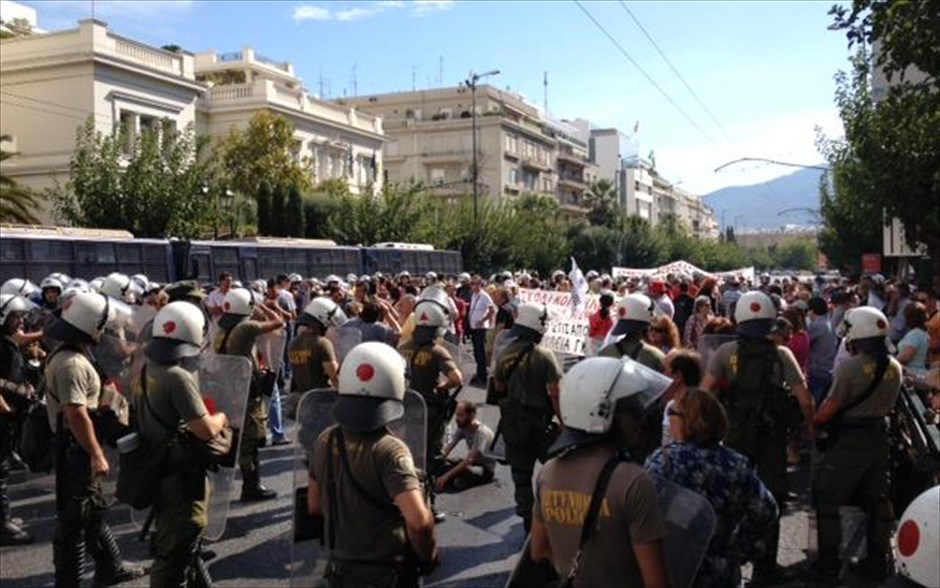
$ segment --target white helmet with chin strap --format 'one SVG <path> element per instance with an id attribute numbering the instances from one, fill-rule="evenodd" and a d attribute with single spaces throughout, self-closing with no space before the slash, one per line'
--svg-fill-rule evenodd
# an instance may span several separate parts
<path id="1" fill-rule="evenodd" d="M 540 334 L 544 334 L 547 330 L 550 319 L 548 308 L 543 304 L 527 303 L 520 306 L 514 324 L 519 326 L 528 328 Z"/>
<path id="2" fill-rule="evenodd" d="M 61 292 L 65 287 L 68 282 L 61 279 L 61 274 L 50 274 L 41 281 L 39 286 L 40 290 L 44 290 L 48 288 L 56 288 Z"/>
<path id="3" fill-rule="evenodd" d="M 21 296 L 12 294 L 0 294 L 0 327 L 3 327 L 8 317 L 14 313 L 27 313 L 34 305 Z"/>
<path id="4" fill-rule="evenodd" d="M 338 389 L 339 395 L 333 408 L 333 415 L 343 427 L 356 431 L 371 431 L 387 425 L 405 414 L 403 402 L 406 390 L 405 371 L 405 361 L 395 348 L 380 342 L 366 342 L 353 347 L 343 361 L 338 377 Z"/>
<path id="5" fill-rule="evenodd" d="M 863 306 L 848 310 L 844 316 L 841 328 L 844 332 L 844 336 L 847 343 L 863 339 L 878 338 L 885 338 L 888 334 L 889 322 L 885 315 L 879 310 L 873 307 Z"/>
<path id="6" fill-rule="evenodd" d="M 331 298 L 325 297 L 317 297 L 310 301 L 305 308 L 303 314 L 295 321 L 300 325 L 311 325 L 315 322 L 320 324 L 325 328 L 334 327 L 338 327 L 345 323 L 347 318 L 343 311 Z"/>
<path id="7" fill-rule="evenodd" d="M 0 287 L 0 294 L 7 294 L 18 295 L 28 299 L 32 296 L 37 293 L 38 290 L 35 284 L 26 279 L 20 278 L 13 278 L 3 283 Z"/>
<path id="8" fill-rule="evenodd" d="M 117 300 L 125 300 L 131 287 L 131 279 L 126 275 L 118 272 L 114 272 L 105 277 L 98 291 Z"/>
<path id="9" fill-rule="evenodd" d="M 72 341 L 81 340 L 88 342 L 97 343 L 108 324 L 117 318 L 117 311 L 114 302 L 107 296 L 102 293 L 78 293 L 63 302 L 61 316 L 49 329 L 48 334 L 51 339 L 62 341 Z"/>
<path id="10" fill-rule="evenodd" d="M 168 304 L 161 309 L 154 318 L 152 332 L 153 337 L 145 350 L 145 354 L 149 358 L 162 363 L 166 363 L 186 357 L 193 357 L 199 354 L 204 341 L 206 323 L 205 316 L 200 308 L 190 302 L 182 301 L 176 301 Z"/>
<path id="11" fill-rule="evenodd" d="M 249 316 L 253 310 L 254 300 L 251 291 L 244 288 L 232 288 L 225 295 L 222 305 L 223 313 L 241 316 Z"/>

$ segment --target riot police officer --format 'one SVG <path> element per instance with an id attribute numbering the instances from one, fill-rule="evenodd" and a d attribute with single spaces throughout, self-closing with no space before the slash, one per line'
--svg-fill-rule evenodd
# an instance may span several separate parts
<path id="1" fill-rule="evenodd" d="M 176 434 L 181 423 L 199 439 L 209 440 L 216 436 L 227 423 L 226 415 L 220 412 L 210 415 L 201 396 L 195 373 L 203 339 L 206 323 L 204 315 L 198 307 L 187 302 L 179 301 L 168 304 L 158 313 L 153 321 L 152 338 L 144 350 L 147 362 L 141 377 L 137 401 L 140 436 L 152 446 L 164 444 Z M 186 586 L 187 571 L 191 565 L 202 566 L 202 559 L 198 553 L 200 539 L 207 525 L 209 488 L 206 470 L 188 455 L 178 443 L 173 443 L 153 506 L 157 531 L 154 541 L 155 558 L 150 577 L 151 587 Z M 199 573 L 208 574 L 204 567 Z"/>
<path id="2" fill-rule="evenodd" d="M 34 388 L 26 382 L 25 359 L 13 336 L 22 326 L 25 313 L 29 310 L 27 301 L 19 296 L 4 293 L 0 298 L 0 327 L 2 331 L 0 342 L 0 524 L 0 545 L 5 546 L 30 544 L 34 538 L 12 522 L 8 492 L 8 483 L 10 475 L 12 452 L 12 427 L 16 425 L 15 414 L 27 408 L 30 401 L 34 394 Z"/>
<path id="3" fill-rule="evenodd" d="M 298 334 L 288 345 L 287 355 L 292 367 L 291 392 L 295 394 L 301 394 L 309 390 L 328 388 L 336 385 L 339 366 L 333 344 L 326 336 L 329 327 L 339 327 L 348 320 L 342 309 L 328 297 L 318 297 L 310 301 L 296 321 L 299 328 Z"/>
<path id="4" fill-rule="evenodd" d="M 424 397 L 427 409 L 427 455 L 430 463 L 439 466 L 442 459 L 443 439 L 445 428 L 455 406 L 448 406 L 452 402 L 447 392 L 462 385 L 462 375 L 452 355 L 441 342 L 451 316 L 448 310 L 433 299 L 422 299 L 416 304 L 414 312 L 416 326 L 409 350 L 403 349 L 409 363 L 409 375 L 410 387 Z M 431 470 L 437 474 L 437 466 Z"/>
<path id="5" fill-rule="evenodd" d="M 328 580 L 333 588 L 362 586 L 417 587 L 420 573 L 434 567 L 437 557 L 432 515 L 425 502 L 422 484 L 407 445 L 388 431 L 387 426 L 404 415 L 403 399 L 406 391 L 403 359 L 392 347 L 376 342 L 365 342 L 353 348 L 345 359 L 339 373 L 339 394 L 332 412 L 338 424 L 321 433 L 313 448 L 309 474 L 308 508 L 311 514 L 323 516 L 329 551 Z"/>
<path id="6" fill-rule="evenodd" d="M 222 306 L 223 313 L 218 321 L 219 331 L 213 344 L 216 353 L 248 357 L 257 373 L 259 369 L 255 342 L 258 336 L 284 327 L 280 314 L 263 304 L 256 305 L 251 292 L 243 288 L 232 288 L 225 296 Z M 253 390 L 249 397 L 239 451 L 239 464 L 242 474 L 243 484 L 241 497 L 242 501 L 274 499 L 277 493 L 261 485 L 260 465 L 257 451 L 266 442 L 267 412 L 262 390 Z M 267 320 L 262 321 L 250 320 L 254 312 Z"/>
<path id="7" fill-rule="evenodd" d="M 808 436 L 812 434 L 813 399 L 809 392 L 801 368 L 788 347 L 778 346 L 768 339 L 777 313 L 771 297 L 759 291 L 742 294 L 735 305 L 734 316 L 739 339 L 720 345 L 710 360 L 701 387 L 718 395 L 728 412 L 729 422 L 728 446 L 745 455 L 779 505 L 786 501 L 788 493 L 786 449 L 789 431 L 805 425 Z M 787 579 L 784 571 L 776 562 L 779 539 L 779 519 L 770 534 L 767 556 L 755 562 L 753 581 L 755 585 L 775 584 Z"/>
<path id="8" fill-rule="evenodd" d="M 515 338 L 497 358 L 494 376 L 494 384 L 498 394 L 504 397 L 500 403 L 501 417 L 499 428 L 506 444 L 506 457 L 510 464 L 516 505 L 516 514 L 522 518 L 526 533 L 530 530 L 533 501 L 532 478 L 536 461 L 544 461 L 557 429 L 553 419 L 559 417 L 558 398 L 562 371 L 553 352 L 539 343 L 547 329 L 549 319 L 547 306 L 535 304 L 524 304 L 520 308 L 514 325 L 510 331 L 510 336 Z"/>
<path id="9" fill-rule="evenodd" d="M 540 470 L 536 484 L 538 494 L 533 511 L 531 553 L 533 560 L 549 560 L 560 577 L 568 576 L 573 586 L 668 586 L 662 543 L 667 531 L 659 507 L 654 481 L 642 466 L 632 461 L 628 448 L 638 443 L 635 437 L 643 410 L 664 389 L 648 382 L 633 364 L 614 358 L 597 357 L 584 360 L 572 368 L 562 384 L 559 403 L 565 429 L 550 451 L 554 457 Z M 583 548 L 580 564 L 573 562 L 588 505 L 593 494 L 602 490 L 604 500 L 596 518 L 605 521 L 596 527 L 595 536 Z M 606 488 L 598 488 L 606 472 Z"/>
<path id="10" fill-rule="evenodd" d="M 663 365 L 664 355 L 660 350 L 644 341 L 644 337 L 649 329 L 653 316 L 655 305 L 650 298 L 642 294 L 630 294 L 618 300 L 617 309 L 617 321 L 610 333 L 609 337 L 623 336 L 619 341 L 608 343 L 597 356 L 617 358 L 627 356 L 636 361 L 661 373 L 665 370 Z"/>
<path id="11" fill-rule="evenodd" d="M 860 563 L 859 570 L 867 577 L 882 581 L 894 570 L 890 558 L 890 536 L 895 514 L 889 496 L 891 459 L 886 418 L 894 408 L 900 390 L 902 369 L 900 363 L 889 354 L 885 338 L 889 331 L 889 323 L 883 312 L 871 307 L 860 307 L 848 311 L 844 320 L 846 344 L 853 356 L 838 365 L 829 394 L 814 418 L 815 424 L 828 433 L 827 446 L 820 461 L 814 487 L 815 502 L 818 515 L 819 581 L 837 583 L 840 568 L 839 552 L 841 541 L 840 505 L 859 504 L 868 516 L 867 535 L 867 558 Z"/>
<path id="12" fill-rule="evenodd" d="M 56 586 L 80 586 L 87 547 L 95 562 L 95 577 L 98 584 L 111 585 L 142 576 L 143 571 L 122 561 L 120 551 L 110 528 L 104 519 L 106 504 L 98 479 L 108 475 L 110 467 L 102 449 L 102 440 L 95 426 L 98 415 L 102 380 L 89 358 L 90 349 L 97 344 L 108 322 L 116 317 L 109 297 L 94 293 L 79 293 L 64 303 L 60 319 L 50 327 L 50 336 L 62 342 L 52 353 L 45 369 L 46 400 L 50 424 L 55 432 L 56 507 L 58 515 L 53 543 Z"/>

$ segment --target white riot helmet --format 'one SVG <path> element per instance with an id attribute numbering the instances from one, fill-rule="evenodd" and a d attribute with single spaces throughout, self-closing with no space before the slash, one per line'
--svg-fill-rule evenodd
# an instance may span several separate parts
<path id="1" fill-rule="evenodd" d="M 405 376 L 405 361 L 393 347 L 377 342 L 367 342 L 356 346 L 347 354 L 342 364 L 338 378 L 338 397 L 333 409 L 333 415 L 343 427 L 355 431 L 374 431 L 400 418 L 404 413 L 403 401 L 406 389 Z"/>
<path id="2" fill-rule="evenodd" d="M 643 294 L 635 293 L 623 297 L 618 301 L 616 313 L 617 320 L 611 332 L 611 336 L 618 336 L 645 331 L 653 320 L 655 309 L 655 304 L 649 297 Z"/>
<path id="3" fill-rule="evenodd" d="M 847 343 L 863 339 L 869 339 L 873 338 L 882 339 L 887 336 L 889 323 L 885 315 L 874 307 L 863 306 L 848 310 L 844 316 L 842 324 L 845 339 Z"/>
<path id="4" fill-rule="evenodd" d="M 117 300 L 125 300 L 131 286 L 131 279 L 126 275 L 118 272 L 114 272 L 105 277 L 98 291 Z"/>
<path id="5" fill-rule="evenodd" d="M 38 292 L 36 285 L 28 280 L 20 278 L 14 278 L 4 282 L 2 286 L 0 286 L 0 294 L 5 294 L 18 295 L 28 299 Z"/>
<path id="6" fill-rule="evenodd" d="M 458 277 L 458 281 L 462 284 L 469 283 L 471 279 L 471 277 L 469 273 L 465 272 L 461 272 Z"/>
<path id="7" fill-rule="evenodd" d="M 8 317 L 14 313 L 26 313 L 34 306 L 27 300 L 21 296 L 12 294 L 0 294 L 0 327 L 3 327 Z"/>
<path id="8" fill-rule="evenodd" d="M 346 281 L 347 283 L 352 284 L 356 282 L 357 280 L 357 275 L 354 273 L 349 272 L 346 277 Z"/>
<path id="9" fill-rule="evenodd" d="M 296 273 L 292 273 L 289 277 L 289 281 L 291 284 L 298 283 L 302 282 L 303 280 L 302 276 L 300 274 Z"/>
<path id="10" fill-rule="evenodd" d="M 223 300 L 222 306 L 223 314 L 218 320 L 219 326 L 228 331 L 251 315 L 255 302 L 252 292 L 244 288 L 232 288 L 226 294 Z"/>
<path id="11" fill-rule="evenodd" d="M 764 293 L 756 290 L 747 292 L 741 295 L 735 304 L 734 315 L 738 334 L 750 338 L 764 338 L 770 333 L 777 315 L 777 310 L 771 297 Z"/>
<path id="12" fill-rule="evenodd" d="M 103 284 L 104 284 L 105 278 L 100 276 L 95 278 L 88 283 L 88 287 L 89 291 L 94 292 L 99 292 Z"/>
<path id="13" fill-rule="evenodd" d="M 325 328 L 334 327 L 338 327 L 345 323 L 347 318 L 343 311 L 331 298 L 325 297 L 318 297 L 310 301 L 305 308 L 303 314 L 297 319 L 296 324 L 310 326 L 314 324 L 320 324 Z"/>
<path id="14" fill-rule="evenodd" d="M 415 306 L 414 310 L 415 322 L 415 327 L 446 327 L 450 322 L 449 310 L 435 300 L 429 298 L 419 300 Z"/>
<path id="15" fill-rule="evenodd" d="M 515 321 L 514 326 L 524 327 L 532 330 L 541 335 L 543 335 L 547 330 L 550 317 L 548 309 L 544 304 L 527 303 L 520 306 Z"/>
<path id="16" fill-rule="evenodd" d="M 940 586 L 940 561 L 937 556 L 940 546 L 940 529 L 937 524 L 940 519 L 940 486 L 934 486 L 918 496 L 905 510 L 901 518 L 896 537 L 897 560 L 900 574 L 920 586 Z"/>
<path id="17" fill-rule="evenodd" d="M 204 341 L 206 324 L 205 316 L 199 307 L 186 301 L 176 301 L 166 305 L 157 313 L 153 321 L 152 339 L 145 349 L 146 357 L 159 363 L 169 363 L 185 357 L 193 357 L 199 355 Z"/>
<path id="18" fill-rule="evenodd" d="M 97 343 L 108 324 L 117 318 L 116 302 L 106 295 L 88 292 L 75 294 L 63 302 L 61 317 L 47 330 L 47 335 L 54 340 L 69 342 L 76 342 Z"/>
<path id="19" fill-rule="evenodd" d="M 669 378 L 628 358 L 593 357 L 584 360 L 572 367 L 562 380 L 559 402 L 559 406 L 565 429 L 549 452 L 555 453 L 564 449 L 596 441 L 599 437 L 610 430 L 613 423 L 617 401 L 625 398 L 636 397 L 638 410 L 645 409 L 665 392 L 671 383 Z"/>
<path id="20" fill-rule="evenodd" d="M 436 272 L 430 271 L 425 274 L 426 283 L 431 284 L 432 284 L 438 281 L 438 276 Z"/>
<path id="21" fill-rule="evenodd" d="M 267 282 L 263 279 L 257 279 L 252 281 L 249 285 L 249 289 L 254 292 L 260 294 L 264 294 L 267 289 Z"/>
<path id="22" fill-rule="evenodd" d="M 39 286 L 40 290 L 44 290 L 48 288 L 56 288 L 61 292 L 65 287 L 67 283 L 61 279 L 62 274 L 55 273 L 46 277 L 41 281 Z"/>
<path id="23" fill-rule="evenodd" d="M 131 284 L 131 288 L 138 296 L 147 292 L 151 289 L 151 283 L 148 277 L 144 274 L 136 274 L 130 277 Z"/>

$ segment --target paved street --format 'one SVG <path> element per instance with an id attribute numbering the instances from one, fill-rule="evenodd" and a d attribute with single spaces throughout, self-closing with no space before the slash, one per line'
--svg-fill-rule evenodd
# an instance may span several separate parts
<path id="1" fill-rule="evenodd" d="M 425 585 L 432 586 L 503 586 L 515 561 L 524 538 L 520 519 L 513 512 L 512 487 L 508 467 L 499 467 L 494 483 L 457 494 L 445 494 L 438 498 L 437 507 L 447 513 L 447 520 L 437 527 L 439 544 L 444 548 L 443 564 Z M 233 503 L 224 539 L 209 546 L 217 555 L 209 566 L 217 586 L 289 586 L 292 474 L 296 445 L 262 449 L 264 482 L 279 492 L 278 500 L 259 503 Z M 24 518 L 38 541 L 32 546 L 3 549 L 0 553 L 0 582 L 5 586 L 49 586 L 53 577 L 51 541 L 55 522 L 51 477 L 17 474 L 12 493 L 14 516 Z M 804 561 L 808 534 L 808 518 L 805 511 L 799 509 L 784 516 L 780 561 L 790 566 Z M 110 516 L 126 558 L 135 561 L 149 561 L 146 544 L 138 541 L 126 508 L 115 508 Z M 492 407 L 480 406 L 480 418 L 495 430 L 497 413 Z M 486 392 L 477 388 L 466 388 L 460 397 L 482 402 Z M 806 486 L 806 475 L 794 475 L 795 485 Z M 147 586 L 146 579 L 127 586 Z"/>

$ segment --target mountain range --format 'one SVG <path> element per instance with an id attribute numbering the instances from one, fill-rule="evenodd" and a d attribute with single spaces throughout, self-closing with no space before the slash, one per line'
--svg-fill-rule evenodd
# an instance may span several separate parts
<path id="1" fill-rule="evenodd" d="M 801 169 L 796 172 L 757 184 L 722 188 L 704 196 L 705 203 L 713 209 L 716 219 L 722 223 L 722 211 L 724 211 L 724 226 L 734 225 L 734 219 L 738 218 L 736 231 L 779 228 L 785 225 L 818 225 L 819 195 L 819 181 L 823 171 L 816 169 Z"/>

